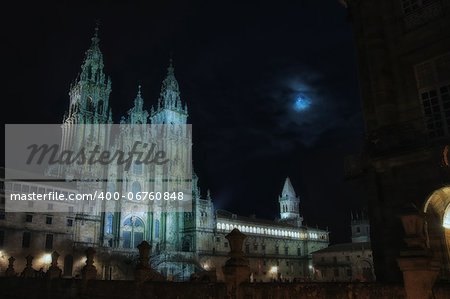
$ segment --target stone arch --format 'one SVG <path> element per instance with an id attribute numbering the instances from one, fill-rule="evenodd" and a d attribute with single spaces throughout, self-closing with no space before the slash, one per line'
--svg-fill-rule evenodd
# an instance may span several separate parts
<path id="1" fill-rule="evenodd" d="M 184 239 L 183 237 L 182 246 L 182 250 L 183 252 L 187 252 L 191 251 L 191 237 L 187 236 Z"/>
<path id="2" fill-rule="evenodd" d="M 442 266 L 441 269 L 440 278 L 446 280 L 450 280 L 450 186 L 445 186 L 432 192 L 425 202 L 423 209 L 425 216 L 427 230 L 430 248 L 436 258 L 440 260 Z"/>

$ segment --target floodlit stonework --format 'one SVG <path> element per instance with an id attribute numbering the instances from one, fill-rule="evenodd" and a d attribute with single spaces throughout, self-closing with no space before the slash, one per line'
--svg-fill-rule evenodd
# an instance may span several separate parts
<path id="1" fill-rule="evenodd" d="M 128 279 L 133 278 L 139 244 L 145 240 L 150 247 L 150 264 L 168 280 L 188 280 L 194 272 L 212 272 L 219 280 L 225 280 L 222 267 L 227 259 L 230 246 L 225 236 L 236 228 L 247 235 L 243 249 L 249 261 L 250 280 L 255 281 L 306 280 L 311 278 L 311 252 L 328 246 L 328 231 L 303 226 L 299 208 L 299 199 L 288 177 L 279 196 L 280 216 L 279 220 L 267 220 L 254 217 L 244 217 L 225 211 L 215 209 L 213 195 L 202 193 L 198 186 L 198 177 L 193 173 L 191 182 L 193 206 L 192 211 L 180 212 L 166 212 L 162 210 L 136 210 L 136 202 L 125 203 L 118 208 L 99 207 L 95 202 L 88 202 L 70 207 L 66 213 L 56 213 L 49 207 L 46 213 L 0 213 L 0 244 L 1 248 L 0 271 L 4 272 L 8 266 L 8 258 L 14 255 L 16 268 L 22 268 L 29 253 L 35 257 L 33 268 L 47 270 L 51 263 L 51 252 L 55 250 L 60 254 L 60 266 L 63 277 L 82 276 L 87 273 L 92 276 L 93 271 L 86 272 L 85 250 L 89 247 L 95 248 L 96 254 L 92 261 L 95 265 L 97 279 Z M 76 147 L 88 134 L 85 127 L 80 131 L 78 124 L 112 124 L 112 112 L 108 98 L 112 89 L 110 80 L 103 72 L 103 57 L 99 47 L 99 39 L 96 31 L 82 65 L 80 74 L 70 88 L 70 98 L 69 109 L 63 118 L 62 131 L 62 148 Z M 173 66 L 170 62 L 156 107 L 152 107 L 150 112 L 145 110 L 143 97 L 139 86 L 134 104 L 119 123 L 135 125 L 187 124 L 188 111 L 187 104 L 183 105 Z M 133 193 L 165 187 L 157 185 L 159 174 L 147 169 L 145 165 L 132 165 L 131 169 L 108 167 L 107 172 L 108 181 L 98 181 L 95 190 L 112 192 Z M 74 186 L 56 186 L 26 182 L 2 182 L 5 191 L 26 192 L 36 189 L 47 192 L 51 190 L 68 194 L 87 190 L 82 182 Z M 140 138 L 132 134 L 123 134 L 111 141 L 109 131 L 92 126 L 94 133 L 102 143 L 111 144 L 111 148 L 118 150 L 130 148 L 134 142 Z M 103 176 L 102 169 L 64 169 L 65 178 L 72 178 L 76 172 L 86 178 L 97 178 Z M 62 170 L 52 166 L 47 173 L 61 175 Z M 180 150 L 178 155 L 189 161 L 189 152 Z M 175 169 L 174 174 L 187 169 Z M 185 139 L 186 148 L 191 146 Z"/>

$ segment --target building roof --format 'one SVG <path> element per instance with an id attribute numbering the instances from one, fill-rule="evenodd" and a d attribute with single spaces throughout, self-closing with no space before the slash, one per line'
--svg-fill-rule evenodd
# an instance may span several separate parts
<path id="1" fill-rule="evenodd" d="M 237 215 L 228 211 L 224 210 L 217 210 L 216 212 L 218 220 L 219 219 L 235 220 L 239 221 L 251 223 L 281 227 L 293 229 L 298 229 L 302 228 L 312 230 L 319 230 L 324 231 L 323 229 L 317 228 L 313 228 L 304 226 L 300 226 L 300 227 L 289 223 L 276 220 L 263 219 L 254 217 L 249 217 Z"/>
<path id="2" fill-rule="evenodd" d="M 371 250 L 371 243 L 369 242 L 360 242 L 356 243 L 343 243 L 332 245 L 326 248 L 316 251 L 312 252 L 312 254 L 323 253 L 337 252 L 350 251 L 356 251 Z"/>
<path id="3" fill-rule="evenodd" d="M 290 177 L 287 177 L 284 184 L 282 192 L 282 196 L 285 197 L 285 196 L 292 197 L 296 198 L 296 194 L 291 182 L 289 178 Z"/>

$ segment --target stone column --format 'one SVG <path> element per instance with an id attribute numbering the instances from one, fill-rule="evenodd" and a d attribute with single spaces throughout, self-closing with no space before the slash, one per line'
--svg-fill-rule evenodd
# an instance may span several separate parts
<path id="1" fill-rule="evenodd" d="M 14 266 L 15 258 L 11 256 L 8 260 L 8 266 L 5 272 L 5 276 L 8 277 L 12 277 L 16 276 L 16 271 L 15 273 Z"/>
<path id="2" fill-rule="evenodd" d="M 403 273 L 404 286 L 406 295 L 408 299 L 412 299 L 421 298 L 425 299 L 432 298 L 432 289 L 440 270 L 440 263 L 434 257 L 429 247 L 428 234 L 424 214 L 413 205 L 409 205 L 400 216 L 405 232 L 405 236 L 404 240 L 407 246 L 406 249 L 400 252 L 400 256 L 397 260 L 400 269 Z"/>
<path id="3" fill-rule="evenodd" d="M 96 279 L 97 277 L 97 271 L 95 266 L 94 265 L 94 258 L 96 251 L 91 247 L 90 247 L 85 251 L 86 255 L 86 264 L 83 268 L 81 272 L 82 272 L 82 278 L 83 280 L 87 280 Z"/>
<path id="4" fill-rule="evenodd" d="M 243 243 L 247 236 L 235 228 L 230 233 L 226 235 L 226 239 L 229 241 L 230 247 L 229 257 L 230 257 L 222 268 L 227 286 L 228 292 L 231 298 L 240 298 L 239 286 L 241 283 L 250 281 L 250 271 L 249 262 L 242 250 Z"/>
<path id="5" fill-rule="evenodd" d="M 51 265 L 46 273 L 46 278 L 50 279 L 59 278 L 60 278 L 62 274 L 62 270 L 58 267 L 58 259 L 60 255 L 55 250 L 51 255 L 52 260 Z"/>

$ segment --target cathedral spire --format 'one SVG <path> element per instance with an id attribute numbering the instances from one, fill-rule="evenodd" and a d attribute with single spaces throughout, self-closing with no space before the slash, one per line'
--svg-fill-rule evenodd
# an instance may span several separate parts
<path id="1" fill-rule="evenodd" d="M 163 81 L 161 89 L 159 101 L 158 108 L 162 108 L 167 109 L 178 111 L 183 109 L 181 102 L 180 93 L 178 83 L 175 77 L 173 62 L 172 58 L 170 58 L 166 77 Z"/>
<path id="2" fill-rule="evenodd" d="M 103 73 L 103 57 L 99 47 L 100 40 L 98 35 L 99 26 L 97 22 L 94 33 L 93 37 L 91 39 L 91 44 L 89 48 L 86 52 L 84 61 L 82 67 L 82 71 L 80 77 L 81 80 L 86 81 L 93 81 L 97 83 L 105 84 L 105 77 Z"/>
<path id="3" fill-rule="evenodd" d="M 103 61 L 103 57 L 99 47 L 99 41 L 98 22 L 91 40 L 91 44 L 85 53 L 85 57 L 81 66 L 81 72 L 75 82 L 71 85 L 69 94 L 70 98 L 69 116 L 71 122 L 78 123 L 97 123 L 102 124 L 110 122 L 109 96 L 111 91 L 111 79 L 107 77 L 103 71 L 104 66 Z"/>
<path id="4" fill-rule="evenodd" d="M 143 100 L 141 94 L 141 85 L 138 85 L 138 92 L 134 102 L 135 102 L 135 107 L 141 110 L 142 110 L 143 106 Z"/>
<path id="5" fill-rule="evenodd" d="M 124 124 L 125 123 L 136 124 L 146 124 L 148 121 L 148 112 L 144 109 L 143 105 L 144 101 L 141 94 L 141 85 L 138 85 L 138 91 L 134 101 L 134 106 L 127 112 L 128 116 L 128 117 L 123 119 Z"/>
<path id="6" fill-rule="evenodd" d="M 284 184 L 282 192 L 282 196 L 296 197 L 296 194 L 289 177 L 287 177 Z"/>
<path id="7" fill-rule="evenodd" d="M 188 114 L 186 105 L 182 105 L 178 83 L 175 77 L 173 62 L 172 58 L 170 58 L 166 76 L 162 83 L 160 95 L 158 100 L 158 104 L 156 108 L 151 110 L 151 124 L 186 124 Z"/>

